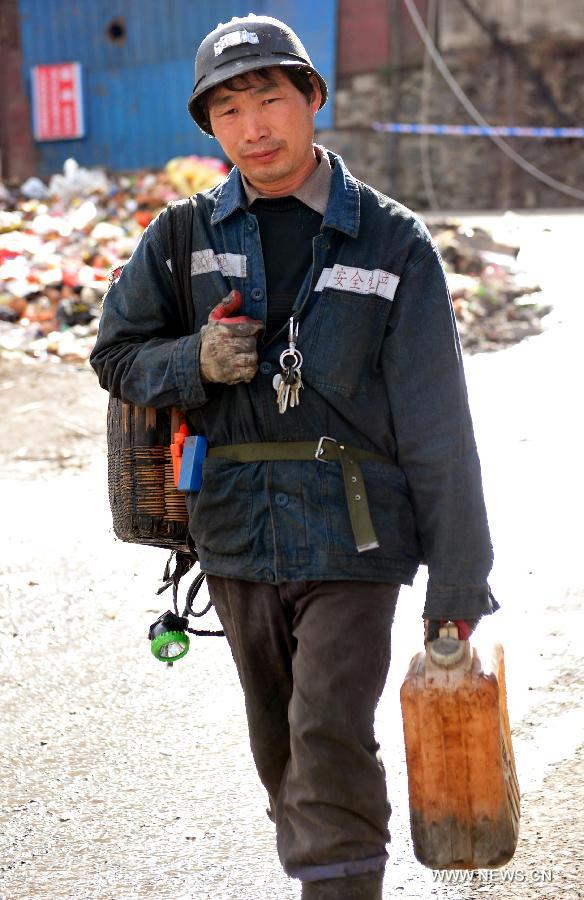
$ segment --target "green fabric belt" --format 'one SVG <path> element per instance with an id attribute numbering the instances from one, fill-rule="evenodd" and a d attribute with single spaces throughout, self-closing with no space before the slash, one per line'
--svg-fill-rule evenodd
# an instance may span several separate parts
<path id="1" fill-rule="evenodd" d="M 358 448 L 348 447 L 332 438 L 324 436 L 317 441 L 293 442 L 266 442 L 228 445 L 210 448 L 207 453 L 209 457 L 227 459 L 240 462 L 314 460 L 326 463 L 335 462 L 341 463 L 346 498 L 352 528 L 358 552 L 363 552 L 380 546 L 371 520 L 364 480 L 359 461 L 374 461 L 386 464 L 395 464 L 391 458 Z"/>

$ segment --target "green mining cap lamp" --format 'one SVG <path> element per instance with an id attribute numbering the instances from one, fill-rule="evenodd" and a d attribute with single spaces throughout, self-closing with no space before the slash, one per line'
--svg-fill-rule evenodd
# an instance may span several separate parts
<path id="1" fill-rule="evenodd" d="M 170 611 L 165 611 L 150 627 L 148 636 L 151 642 L 151 652 L 157 659 L 171 664 L 185 656 L 189 649 L 190 639 L 186 632 L 188 627 L 188 618 L 179 616 Z"/>
<path id="2" fill-rule="evenodd" d="M 183 613 L 179 616 L 178 601 L 178 591 L 180 579 L 191 569 L 197 558 L 195 552 L 173 551 L 166 565 L 163 577 L 163 585 L 157 590 L 158 595 L 171 587 L 174 611 L 166 610 L 149 628 L 148 637 L 151 642 L 151 651 L 155 658 L 172 666 L 174 662 L 181 659 L 187 654 L 190 644 L 189 634 L 200 636 L 224 636 L 223 630 L 202 630 L 189 627 L 189 617 L 198 618 L 205 616 L 212 606 L 211 599 L 201 611 L 193 610 L 193 602 L 205 578 L 204 572 L 199 571 L 187 591 Z M 176 563 L 175 570 L 171 574 L 171 564 L 174 557 Z"/>

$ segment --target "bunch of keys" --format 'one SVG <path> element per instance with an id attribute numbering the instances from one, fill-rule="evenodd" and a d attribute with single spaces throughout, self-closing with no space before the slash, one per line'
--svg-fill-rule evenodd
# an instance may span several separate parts
<path id="1" fill-rule="evenodd" d="M 303 387 L 302 383 L 301 368 L 303 360 L 302 354 L 295 348 L 298 336 L 298 323 L 294 323 L 293 316 L 289 321 L 289 332 L 288 339 L 289 347 L 282 352 L 279 360 L 282 372 L 275 375 L 273 381 L 273 386 L 276 391 L 276 398 L 280 415 L 285 413 L 288 406 L 292 408 L 300 404 L 300 391 Z"/>

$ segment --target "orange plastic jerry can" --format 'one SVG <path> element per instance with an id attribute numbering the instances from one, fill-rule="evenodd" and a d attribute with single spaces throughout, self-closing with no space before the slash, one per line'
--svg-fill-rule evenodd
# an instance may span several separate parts
<path id="1" fill-rule="evenodd" d="M 519 831 L 520 799 L 506 703 L 503 647 L 496 643 L 489 659 L 482 659 L 468 641 L 459 640 L 456 624 L 448 623 L 440 629 L 438 640 L 428 643 L 426 651 L 417 654 L 412 660 L 400 691 L 408 777 L 411 829 L 415 856 L 424 865 L 434 869 L 461 869 L 496 868 L 508 862 L 515 852 Z"/>

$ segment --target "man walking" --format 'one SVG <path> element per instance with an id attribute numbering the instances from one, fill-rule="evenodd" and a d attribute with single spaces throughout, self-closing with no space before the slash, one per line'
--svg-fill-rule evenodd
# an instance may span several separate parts
<path id="1" fill-rule="evenodd" d="M 424 615 L 432 630 L 441 619 L 459 620 L 461 629 L 497 608 L 487 586 L 492 554 L 456 327 L 441 262 L 426 229 L 408 210 L 353 177 L 338 156 L 313 143 L 314 115 L 326 101 L 327 87 L 297 36 L 282 22 L 252 15 L 220 25 L 199 45 L 189 112 L 200 127 L 217 139 L 234 166 L 225 184 L 195 197 L 191 266 L 195 332 L 181 333 L 158 220 L 150 225 L 117 283 L 108 292 L 92 363 L 104 388 L 129 403 L 183 409 L 192 434 L 206 435 L 209 444 L 201 491 L 187 495 L 191 534 L 244 689 L 252 752 L 276 824 L 278 853 L 286 873 L 301 880 L 304 900 L 381 898 L 390 808 L 374 730 L 374 714 L 389 668 L 391 627 L 400 584 L 411 584 L 422 559 L 430 570 Z"/>

